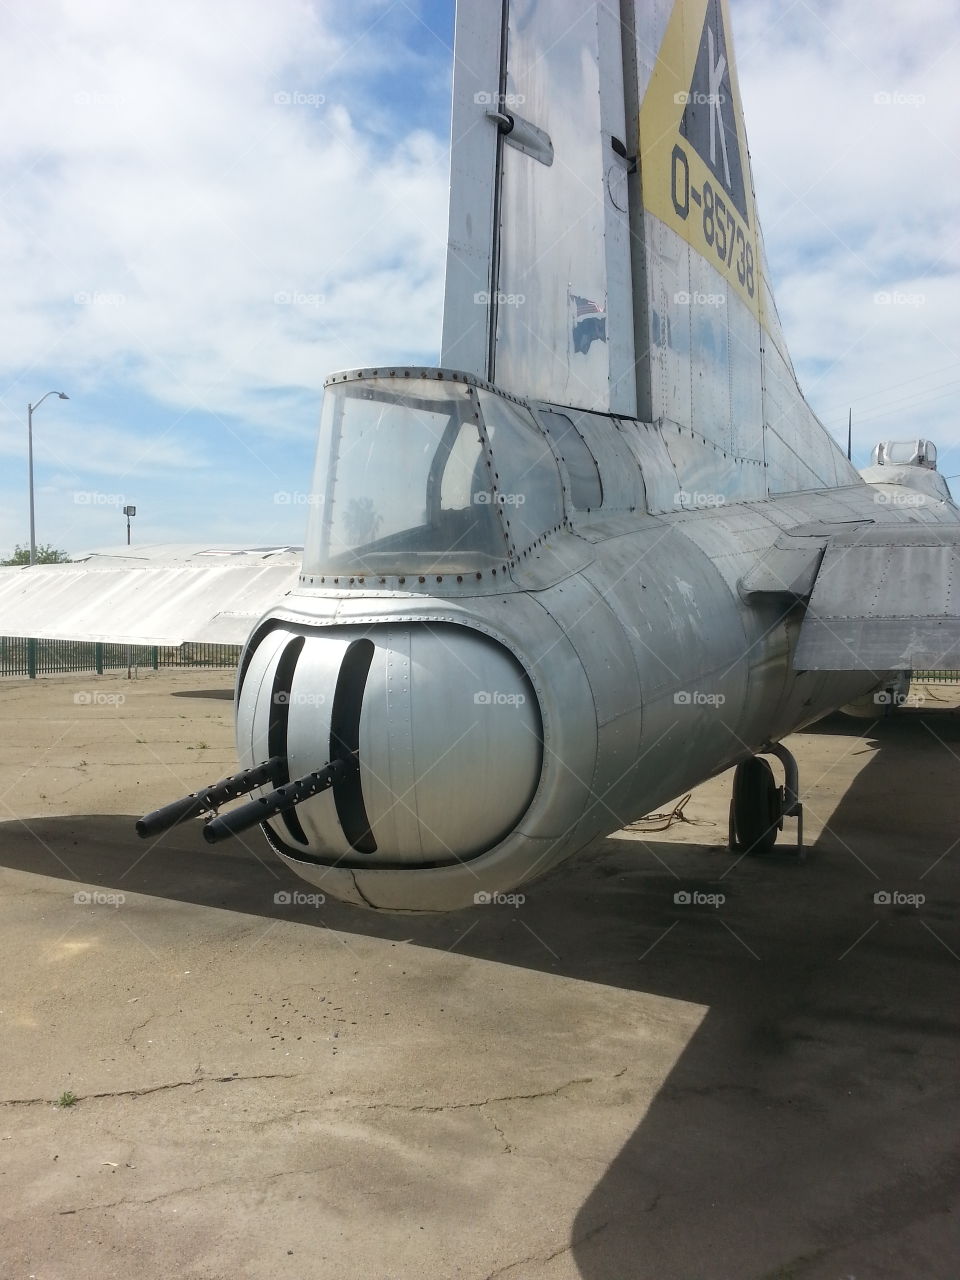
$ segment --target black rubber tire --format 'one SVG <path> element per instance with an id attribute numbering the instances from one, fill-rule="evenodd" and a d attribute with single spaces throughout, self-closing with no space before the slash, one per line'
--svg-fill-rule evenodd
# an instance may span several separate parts
<path id="1" fill-rule="evenodd" d="M 776 785 L 772 769 L 765 759 L 755 756 L 739 764 L 735 769 L 732 793 L 732 825 L 738 850 L 753 855 L 767 854 L 774 848 L 781 819 L 779 790 Z"/>

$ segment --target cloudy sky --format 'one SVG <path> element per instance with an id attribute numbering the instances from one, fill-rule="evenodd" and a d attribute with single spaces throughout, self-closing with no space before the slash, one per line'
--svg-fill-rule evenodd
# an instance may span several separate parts
<path id="1" fill-rule="evenodd" d="M 376 363 L 436 363 L 439 345 L 445 236 L 453 0 L 272 0 L 10 0 L 0 11 L 0 80 L 5 126 L 0 133 L 0 335 L 0 555 L 26 539 L 26 405 L 54 387 L 72 398 L 46 400 L 35 416 L 38 539 L 73 551 L 123 540 L 122 503 L 137 504 L 136 540 L 301 541 L 306 508 L 276 497 L 308 489 L 322 380 L 333 369 Z M 802 385 L 816 410 L 840 437 L 852 404 L 858 463 L 879 437 L 927 434 L 941 444 L 944 474 L 960 472 L 958 273 L 960 269 L 960 16 L 951 0 L 831 0 L 827 4 L 732 0 L 734 30 L 758 199 L 781 314 Z"/>

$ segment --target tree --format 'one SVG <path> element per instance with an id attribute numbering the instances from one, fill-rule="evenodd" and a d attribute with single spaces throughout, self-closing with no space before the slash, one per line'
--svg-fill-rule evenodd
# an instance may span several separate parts
<path id="1" fill-rule="evenodd" d="M 36 564 L 63 563 L 71 562 L 69 554 L 65 551 L 54 548 L 51 544 L 43 544 L 36 547 Z M 16 544 L 11 558 L 0 561 L 0 565 L 9 566 L 24 566 L 30 563 L 29 547 Z"/>

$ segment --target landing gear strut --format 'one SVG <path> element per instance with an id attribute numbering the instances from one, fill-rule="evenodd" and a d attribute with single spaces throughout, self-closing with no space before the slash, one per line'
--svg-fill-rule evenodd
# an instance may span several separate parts
<path id="1" fill-rule="evenodd" d="M 760 855 L 769 853 L 773 848 L 785 817 L 797 817 L 797 854 L 802 861 L 806 855 L 803 840 L 803 808 L 798 796 L 798 767 L 794 756 L 781 743 L 765 743 L 761 749 L 762 755 L 753 756 L 736 766 L 729 813 L 729 848 L 734 852 Z M 761 756 L 770 754 L 778 758 L 784 767 L 784 785 L 777 787 L 771 765 Z"/>

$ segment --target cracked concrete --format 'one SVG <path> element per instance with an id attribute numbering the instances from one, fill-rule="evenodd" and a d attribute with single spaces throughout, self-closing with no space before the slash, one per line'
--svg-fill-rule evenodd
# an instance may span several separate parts
<path id="1" fill-rule="evenodd" d="M 277 1073 L 264 1073 L 255 1075 L 243 1076 L 236 1075 L 209 1077 L 200 1076 L 192 1079 L 161 1083 L 152 1086 L 74 1095 L 75 1101 L 71 1106 L 81 1102 L 128 1097 L 142 1097 L 154 1093 L 183 1088 L 193 1088 L 211 1083 L 221 1083 L 232 1084 L 253 1080 L 276 1079 L 288 1079 L 294 1077 Z M 13 1099 L 0 1099 L 0 1106 L 10 1106 L 51 1105 L 51 1098 L 15 1098 Z"/>
<path id="2" fill-rule="evenodd" d="M 869 898 L 878 884 L 909 890 L 948 843 L 929 797 L 951 794 L 960 725 L 938 721 L 933 732 L 889 729 L 882 743 L 852 721 L 793 740 L 810 787 L 807 820 L 816 855 L 801 867 L 788 857 L 733 863 L 722 851 L 728 781 L 720 778 L 697 791 L 685 811 L 701 823 L 640 840 L 625 832 L 528 891 L 523 913 L 486 907 L 448 917 L 381 917 L 357 907 L 277 905 L 276 890 L 301 887 L 256 836 L 211 850 L 189 824 L 146 846 L 132 835 L 132 817 L 233 768 L 229 702 L 202 693 L 230 686 L 228 673 L 177 673 L 97 685 L 126 695 L 122 708 L 74 705 L 77 680 L 4 687 L 8 728 L 0 748 L 0 791 L 8 816 L 0 835 L 0 1276 L 42 1280 L 407 1280 L 795 1280 L 954 1278 L 956 1245 L 954 1129 L 957 870 L 948 856 L 924 880 L 928 913 L 877 916 Z M 726 924 L 749 943 L 757 962 L 710 910 L 679 912 L 672 900 L 677 886 L 724 884 Z M 119 905 L 77 904 L 77 888 L 124 895 Z M 78 1098 L 70 1108 L 53 1105 L 65 1090 Z"/>

